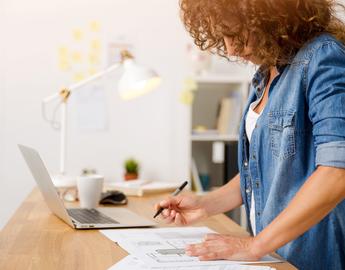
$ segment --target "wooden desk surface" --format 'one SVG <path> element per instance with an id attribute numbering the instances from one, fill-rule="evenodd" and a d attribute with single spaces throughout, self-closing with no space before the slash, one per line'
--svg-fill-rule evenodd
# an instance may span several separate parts
<path id="1" fill-rule="evenodd" d="M 0 270 L 33 269 L 43 270 L 54 269 L 82 269 L 103 270 L 107 269 L 126 256 L 127 252 L 108 239 L 96 230 L 74 230 L 51 213 L 38 190 L 34 189 L 13 216 L 5 227 L 0 233 Z M 199 225 L 207 226 L 220 233 L 226 233 L 247 234 L 242 228 L 224 215 L 217 215 L 195 225 Z M 139 198 L 135 197 L 129 197 L 128 207 L 135 212 L 140 213 L 152 218 L 153 205 L 165 195 L 153 196 Z M 297 269 L 290 264 L 284 263 L 270 265 L 279 270 L 284 270 Z M 160 224 L 160 227 L 167 226 Z"/>

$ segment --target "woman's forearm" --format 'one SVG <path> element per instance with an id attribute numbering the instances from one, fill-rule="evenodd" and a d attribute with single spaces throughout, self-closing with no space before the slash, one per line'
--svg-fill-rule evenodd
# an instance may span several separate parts
<path id="1" fill-rule="evenodd" d="M 345 170 L 334 168 L 321 166 L 312 174 L 293 199 L 285 210 L 277 217 L 259 234 L 254 238 L 253 247 L 253 252 L 260 257 L 274 251 L 289 242 L 298 237 L 320 221 L 340 202 L 345 198 Z"/>
<path id="2" fill-rule="evenodd" d="M 240 190 L 240 177 L 238 173 L 236 176 L 232 178 L 229 182 L 220 188 L 202 197 L 203 204 L 204 204 L 207 212 L 209 216 L 229 211 L 241 205 L 242 203 L 242 198 Z"/>

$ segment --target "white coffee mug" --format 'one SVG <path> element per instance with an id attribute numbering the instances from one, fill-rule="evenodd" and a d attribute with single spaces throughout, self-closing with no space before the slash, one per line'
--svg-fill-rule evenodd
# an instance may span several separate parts
<path id="1" fill-rule="evenodd" d="M 92 175 L 79 176 L 77 179 L 78 194 L 80 203 L 80 207 L 85 208 L 96 208 L 98 205 L 101 197 L 101 193 L 103 188 L 104 177 L 101 175 Z"/>

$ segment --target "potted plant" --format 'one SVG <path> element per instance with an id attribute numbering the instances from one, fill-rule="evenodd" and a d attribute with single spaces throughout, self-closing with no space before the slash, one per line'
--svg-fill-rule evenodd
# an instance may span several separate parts
<path id="1" fill-rule="evenodd" d="M 125 174 L 124 176 L 125 180 L 134 180 L 138 178 L 139 169 L 139 165 L 137 161 L 135 159 L 131 158 L 124 161 L 126 162 L 124 164 L 125 168 Z"/>

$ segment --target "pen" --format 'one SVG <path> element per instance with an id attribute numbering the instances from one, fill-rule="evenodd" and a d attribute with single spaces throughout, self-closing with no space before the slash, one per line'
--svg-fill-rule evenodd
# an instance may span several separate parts
<path id="1" fill-rule="evenodd" d="M 184 188 L 188 183 L 188 181 L 185 181 L 183 184 L 172 193 L 172 196 L 175 196 L 179 194 Z M 153 218 L 156 218 L 164 209 L 162 206 L 156 213 Z"/>

